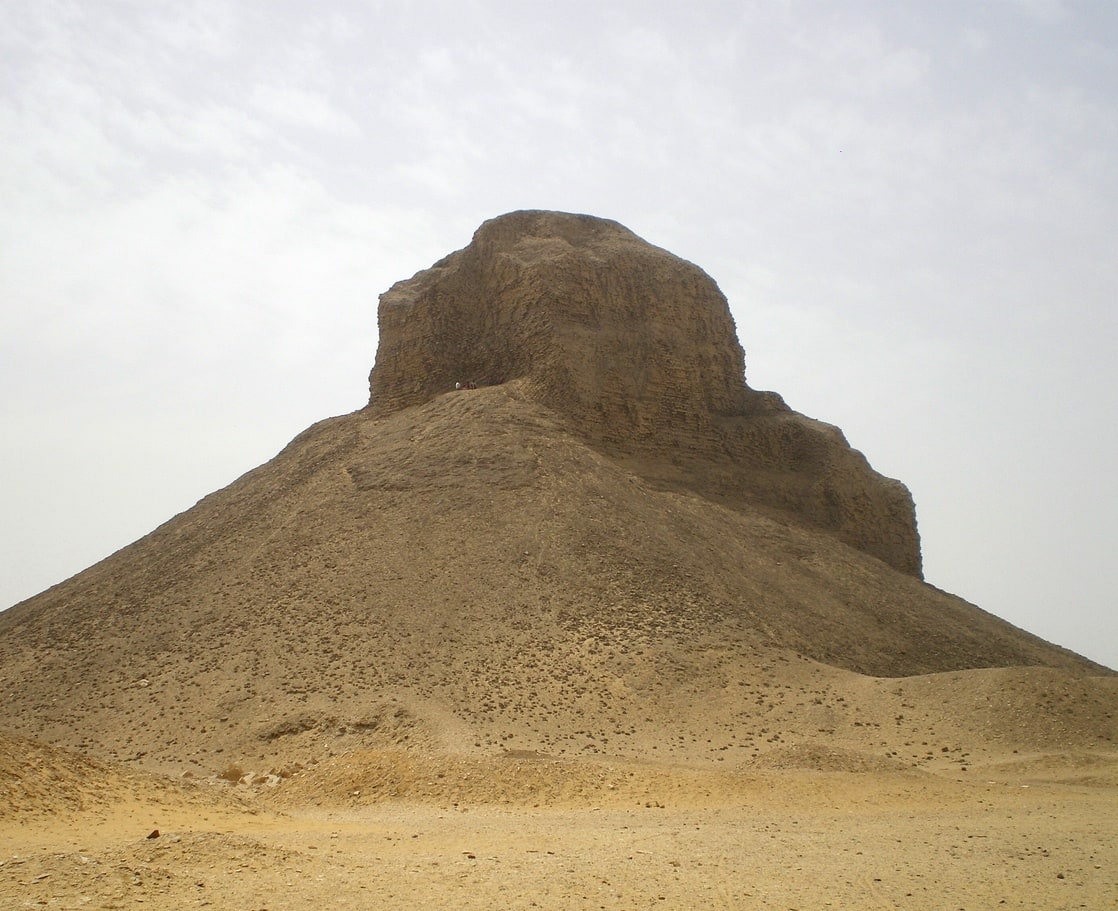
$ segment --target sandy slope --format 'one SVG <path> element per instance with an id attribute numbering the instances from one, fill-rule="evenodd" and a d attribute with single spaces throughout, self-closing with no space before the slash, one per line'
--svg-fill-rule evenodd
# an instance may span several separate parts
<path id="1" fill-rule="evenodd" d="M 919 712 L 945 703 L 934 687 L 914 701 L 854 672 L 898 676 L 956 669 L 1036 664 L 1067 669 L 1047 702 L 1035 688 L 981 684 L 959 719 L 1037 715 L 1060 738 L 1068 724 L 1061 707 L 1082 704 L 1081 728 L 1113 737 L 1114 721 L 1092 727 L 1102 687 L 1072 681 L 1102 670 L 837 541 L 649 480 L 579 441 L 510 386 L 449 395 L 378 421 L 360 413 L 323 422 L 294 441 L 283 454 L 94 568 L 0 615 L 0 729 L 107 757 L 205 777 L 235 765 L 268 770 L 354 748 L 524 749 L 562 756 L 600 755 L 736 762 L 777 747 L 787 737 L 817 738 L 918 760 L 931 735 Z M 873 741 L 860 713 L 881 708 L 882 736 Z"/>

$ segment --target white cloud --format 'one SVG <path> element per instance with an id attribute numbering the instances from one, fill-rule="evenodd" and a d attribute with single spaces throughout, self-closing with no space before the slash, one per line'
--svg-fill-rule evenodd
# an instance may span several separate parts
<path id="1" fill-rule="evenodd" d="M 995 0 L 999 3 L 1043 24 L 1053 24 L 1063 21 L 1068 14 L 1066 6 L 1063 0 Z"/>
<path id="2" fill-rule="evenodd" d="M 647 26 L 636 26 L 621 34 L 614 45 L 625 66 L 656 67 L 674 67 L 678 65 L 679 59 L 671 41 L 662 32 Z"/>
<path id="3" fill-rule="evenodd" d="M 188 0 L 183 3 L 151 5 L 137 2 L 134 7 L 143 34 L 156 45 L 160 45 L 173 52 L 189 55 L 202 55 L 219 58 L 231 58 L 240 51 L 238 6 L 221 0 Z"/>
<path id="4" fill-rule="evenodd" d="M 912 88 L 926 77 L 929 67 L 929 60 L 926 53 L 911 47 L 890 47 L 877 27 L 864 25 L 843 29 L 837 29 L 820 41 L 820 36 L 814 36 L 819 43 L 816 49 L 822 63 L 838 87 L 856 95 L 873 97 L 889 92 Z"/>
<path id="5" fill-rule="evenodd" d="M 417 62 L 419 68 L 427 78 L 446 84 L 461 74 L 461 70 L 456 61 L 453 53 L 447 46 L 424 48 L 419 52 Z"/>
<path id="6" fill-rule="evenodd" d="M 280 122 L 293 127 L 343 135 L 358 135 L 360 130 L 352 117 L 340 110 L 327 98 L 320 93 L 287 86 L 261 84 L 254 87 L 251 94 L 251 102 L 259 111 Z"/>
<path id="7" fill-rule="evenodd" d="M 981 29 L 971 26 L 967 26 L 962 29 L 961 36 L 963 45 L 971 52 L 975 54 L 981 54 L 990 46 L 990 39 L 988 33 Z"/>

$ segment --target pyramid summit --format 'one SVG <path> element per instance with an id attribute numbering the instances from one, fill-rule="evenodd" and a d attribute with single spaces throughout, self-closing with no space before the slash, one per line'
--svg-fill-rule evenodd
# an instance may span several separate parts
<path id="1" fill-rule="evenodd" d="M 526 396 L 560 415 L 568 428 L 609 455 L 633 459 L 641 474 L 738 504 L 750 504 L 827 532 L 909 574 L 921 576 L 921 559 L 913 500 L 904 484 L 878 475 L 835 427 L 795 414 L 776 394 L 753 391 L 746 383 L 744 357 L 727 301 L 713 280 L 698 267 L 644 241 L 619 223 L 586 215 L 522 210 L 487 221 L 476 231 L 471 244 L 380 296 L 380 345 L 370 379 L 370 414 L 382 416 L 426 402 L 458 385 L 520 383 Z"/>
<path id="2" fill-rule="evenodd" d="M 588 216 L 526 210 L 489 220 L 476 231 L 471 244 L 380 296 L 380 347 L 370 380 L 372 409 L 379 414 L 424 402 L 464 378 L 489 384 L 525 378 L 534 399 L 569 416 L 587 435 L 626 445 L 656 443 L 665 430 L 679 423 L 707 425 L 714 417 L 746 414 L 750 393 L 743 381 L 744 359 L 726 302 L 712 280 L 698 268 L 646 242 L 616 222 Z"/>

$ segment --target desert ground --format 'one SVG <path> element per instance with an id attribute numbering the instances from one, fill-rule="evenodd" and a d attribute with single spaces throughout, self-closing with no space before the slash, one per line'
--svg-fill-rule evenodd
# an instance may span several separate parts
<path id="1" fill-rule="evenodd" d="M 843 748 L 805 741 L 772 745 L 748 761 L 733 763 L 557 758 L 527 751 L 448 753 L 353 748 L 279 775 L 246 770 L 240 779 L 176 777 L 93 760 L 67 750 L 7 737 L 0 744 L 0 908 L 315 909 L 325 906 L 379 909 L 444 908 L 727 908 L 1100 909 L 1118 906 L 1118 752 L 1108 745 L 1028 752 L 960 737 L 948 727 L 918 763 L 867 749 Z"/>

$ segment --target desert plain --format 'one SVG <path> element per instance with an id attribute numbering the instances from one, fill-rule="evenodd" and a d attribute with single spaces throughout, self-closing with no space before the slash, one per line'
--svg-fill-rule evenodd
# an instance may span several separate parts
<path id="1" fill-rule="evenodd" d="M 247 769 L 242 778 L 183 779 L 91 760 L 68 751 L 5 738 L 0 750 L 0 908 L 312 909 L 325 906 L 361 908 L 724 908 L 1105 909 L 1118 901 L 1118 753 L 1081 741 L 1006 748 L 946 719 L 922 714 L 903 730 L 891 716 L 866 714 L 864 741 L 841 748 L 795 741 L 742 762 L 556 758 L 528 752 L 415 754 L 392 748 L 339 750 L 282 778 Z M 1048 698 L 1058 700 L 1066 681 L 1041 671 Z M 806 687 L 788 696 L 810 701 Z"/>

